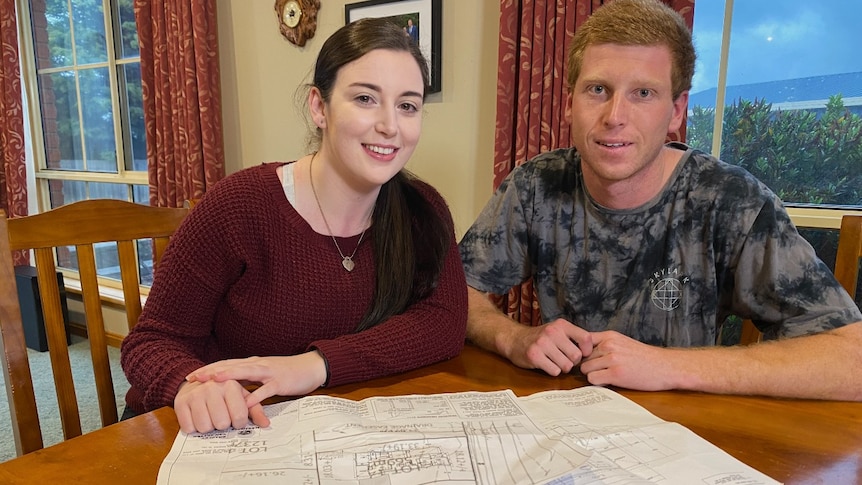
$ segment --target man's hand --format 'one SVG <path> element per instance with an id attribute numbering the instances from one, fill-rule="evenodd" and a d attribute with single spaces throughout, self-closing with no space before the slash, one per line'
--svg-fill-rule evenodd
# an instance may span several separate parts
<path id="1" fill-rule="evenodd" d="M 676 374 L 669 354 L 674 351 L 643 343 L 614 331 L 604 331 L 591 333 L 594 346 L 590 355 L 585 357 L 581 363 L 580 370 L 592 385 L 611 385 L 635 390 L 652 391 L 674 389 L 675 385 L 671 377 Z"/>
<path id="2" fill-rule="evenodd" d="M 553 376 L 569 372 L 585 357 L 591 354 L 593 347 L 592 334 L 562 319 L 537 327 L 528 327 L 514 321 L 502 313 L 490 301 L 487 294 L 468 286 L 468 310 L 467 337 L 476 345 L 504 356 L 518 366 L 531 369 L 538 368 Z"/>
<path id="3" fill-rule="evenodd" d="M 508 335 L 508 342 L 501 345 L 502 353 L 516 365 L 525 368 L 538 368 L 553 376 L 569 372 L 585 358 L 591 355 L 593 351 L 593 342 L 592 335 L 588 332 L 563 319 L 558 319 L 553 322 L 536 327 L 531 327 L 520 325 Z"/>

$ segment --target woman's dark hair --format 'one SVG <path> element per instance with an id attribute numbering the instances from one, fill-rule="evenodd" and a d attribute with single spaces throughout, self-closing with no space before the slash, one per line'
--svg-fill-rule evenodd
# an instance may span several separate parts
<path id="1" fill-rule="evenodd" d="M 402 170 L 382 186 L 374 209 L 371 229 L 376 270 L 376 285 L 372 302 L 355 331 L 365 330 L 403 312 L 413 303 L 427 296 L 436 286 L 451 240 L 451 227 L 417 189 L 418 179 L 407 171 Z M 423 99 L 426 95 L 429 82 L 428 63 L 417 44 L 397 25 L 387 20 L 376 18 L 367 18 L 352 22 L 339 29 L 325 41 L 316 61 L 312 86 L 318 89 L 324 102 L 329 102 L 339 69 L 374 50 L 383 49 L 410 53 L 419 66 L 423 80 Z"/>
<path id="2" fill-rule="evenodd" d="M 365 18 L 350 23 L 340 28 L 325 41 L 318 55 L 315 66 L 312 84 L 319 90 L 324 101 L 329 100 L 338 73 L 343 66 L 358 59 L 373 50 L 384 49 L 410 53 L 419 66 L 423 80 L 423 98 L 426 94 L 427 87 L 430 83 L 428 63 L 419 46 L 409 36 L 404 33 L 402 28 L 388 20 L 377 18 Z"/>

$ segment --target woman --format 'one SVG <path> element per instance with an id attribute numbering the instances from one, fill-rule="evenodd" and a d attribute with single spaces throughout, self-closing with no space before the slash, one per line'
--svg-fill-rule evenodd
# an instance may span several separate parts
<path id="1" fill-rule="evenodd" d="M 122 364 L 132 388 L 126 396 L 127 409 L 138 413 L 173 404 L 183 432 L 244 427 L 250 420 L 261 427 L 270 425 L 259 402 L 273 395 L 304 395 L 319 387 L 359 381 L 412 369 L 456 356 L 463 347 L 466 321 L 466 284 L 455 240 L 452 220 L 443 198 L 432 188 L 403 170 L 419 139 L 428 69 L 423 55 L 398 26 L 379 19 L 364 19 L 340 28 L 322 45 L 307 98 L 309 115 L 316 128 L 318 150 L 294 162 L 265 164 L 240 171 L 224 179 L 203 197 L 175 235 L 158 268 L 152 289 L 139 322 L 122 344 Z M 253 393 L 243 388 L 246 383 L 261 384 Z"/>

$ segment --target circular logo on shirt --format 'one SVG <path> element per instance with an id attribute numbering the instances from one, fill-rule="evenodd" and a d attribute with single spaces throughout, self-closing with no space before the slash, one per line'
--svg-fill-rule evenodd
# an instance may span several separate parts
<path id="1" fill-rule="evenodd" d="M 682 283 L 677 278 L 664 278 L 657 281 L 653 286 L 651 294 L 651 300 L 654 305 L 660 309 L 669 312 L 679 307 L 682 295 Z"/>

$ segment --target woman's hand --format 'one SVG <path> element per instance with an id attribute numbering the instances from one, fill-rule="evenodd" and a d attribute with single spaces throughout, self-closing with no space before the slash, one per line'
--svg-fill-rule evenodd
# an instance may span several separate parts
<path id="1" fill-rule="evenodd" d="M 187 384 L 225 384 L 233 382 L 261 383 L 260 387 L 244 396 L 246 406 L 249 410 L 271 396 L 290 396 L 305 395 L 323 385 L 327 378 L 326 364 L 322 355 L 317 350 L 291 356 L 254 357 L 219 361 L 200 368 L 187 376 Z M 257 425 L 257 420 L 253 419 Z"/>
<path id="2" fill-rule="evenodd" d="M 246 399 L 251 393 L 235 380 L 221 382 L 186 382 L 181 385 L 174 402 L 174 407 L 182 432 L 191 433 L 196 431 L 203 433 L 217 429 L 222 430 L 232 426 L 238 429 L 247 426 L 250 417 L 254 424 L 263 427 L 269 426 L 270 422 L 261 405 L 247 406 Z"/>

